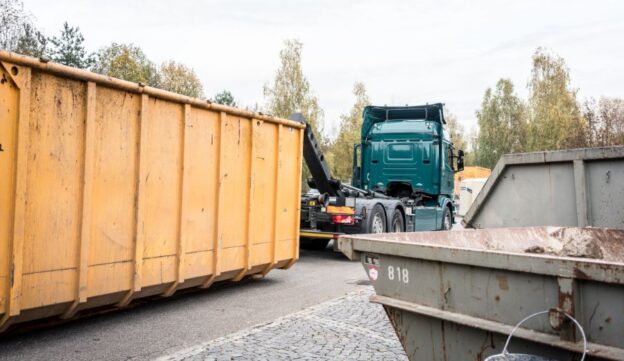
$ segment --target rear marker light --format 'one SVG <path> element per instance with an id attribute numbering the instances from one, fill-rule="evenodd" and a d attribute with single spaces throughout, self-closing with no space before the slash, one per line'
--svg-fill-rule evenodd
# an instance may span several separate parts
<path id="1" fill-rule="evenodd" d="M 355 220 L 354 216 L 350 215 L 333 215 L 332 218 L 332 223 L 337 224 L 354 224 Z"/>

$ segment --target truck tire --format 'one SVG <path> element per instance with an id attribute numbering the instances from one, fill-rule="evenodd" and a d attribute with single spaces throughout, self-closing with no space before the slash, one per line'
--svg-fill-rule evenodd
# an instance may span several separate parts
<path id="1" fill-rule="evenodd" d="M 447 230 L 451 230 L 452 226 L 452 215 L 450 210 L 449 207 L 444 207 L 443 215 L 442 220 L 442 226 L 441 230 L 445 231 Z"/>
<path id="2" fill-rule="evenodd" d="M 395 209 L 393 215 L 392 222 L 392 226 L 390 230 L 391 232 L 400 233 L 398 232 L 403 232 L 405 231 L 405 227 L 402 213 L 399 209 Z"/>
<path id="3" fill-rule="evenodd" d="M 380 204 L 376 204 L 370 212 L 368 222 L 367 229 L 367 233 L 384 233 L 386 230 L 386 222 L 385 213 L 383 208 Z"/>
<path id="4" fill-rule="evenodd" d="M 328 245 L 330 240 L 328 239 L 300 239 L 300 248 L 302 248 L 308 250 L 324 250 L 327 246 Z"/>

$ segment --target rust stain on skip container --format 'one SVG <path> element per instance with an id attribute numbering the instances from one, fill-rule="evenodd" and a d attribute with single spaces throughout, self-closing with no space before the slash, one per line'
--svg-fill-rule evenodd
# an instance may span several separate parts
<path id="1" fill-rule="evenodd" d="M 0 330 L 12 323 L 52 316 L 71 317 L 80 310 L 107 305 L 124 306 L 134 299 L 159 294 L 167 296 L 182 288 L 210 286 L 214 281 L 231 279 L 236 281 L 249 274 L 265 273 L 274 268 L 288 268 L 298 259 L 299 205 L 303 124 L 224 106 L 137 84 L 6 52 L 0 52 L 0 134 L 2 175 L 0 184 Z"/>

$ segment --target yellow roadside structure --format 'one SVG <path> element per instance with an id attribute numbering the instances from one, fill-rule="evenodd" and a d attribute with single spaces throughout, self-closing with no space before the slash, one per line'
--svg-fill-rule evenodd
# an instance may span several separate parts
<path id="1" fill-rule="evenodd" d="M 460 184 L 462 180 L 478 178 L 488 178 L 491 173 L 491 169 L 475 166 L 466 166 L 464 170 L 455 174 L 454 189 L 454 193 L 457 197 L 460 192 Z"/>

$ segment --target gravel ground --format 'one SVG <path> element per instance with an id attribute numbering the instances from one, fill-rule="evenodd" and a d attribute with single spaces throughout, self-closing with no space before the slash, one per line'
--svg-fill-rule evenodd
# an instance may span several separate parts
<path id="1" fill-rule="evenodd" d="M 408 360 L 381 306 L 368 301 L 369 296 L 373 294 L 372 287 L 364 290 L 350 293 L 344 296 L 280 318 L 274 321 L 245 329 L 227 336 L 215 339 L 201 345 L 161 358 L 160 361 L 187 361 L 212 360 L 216 361 L 237 360 Z"/>

